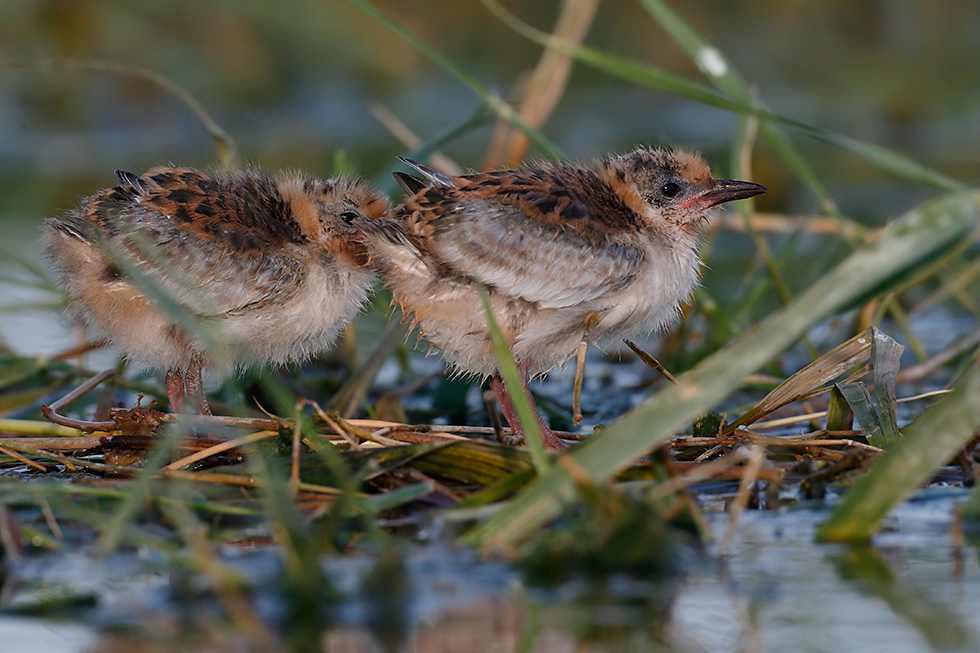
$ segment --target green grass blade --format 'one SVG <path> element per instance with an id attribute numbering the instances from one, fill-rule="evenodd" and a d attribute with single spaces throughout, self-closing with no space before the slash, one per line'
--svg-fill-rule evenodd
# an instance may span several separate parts
<path id="1" fill-rule="evenodd" d="M 355 413 L 365 399 L 381 367 L 402 344 L 405 340 L 408 333 L 408 327 L 402 322 L 392 322 L 387 326 L 383 335 L 366 361 L 355 370 L 351 372 L 343 384 L 331 398 L 325 407 L 329 410 L 335 410 L 343 417 L 350 417 Z"/>
<path id="2" fill-rule="evenodd" d="M 763 116 L 779 123 L 799 129 L 817 139 L 832 143 L 859 155 L 902 178 L 951 191 L 963 190 L 963 186 L 939 173 L 890 150 L 772 115 L 760 104 L 753 101 L 751 88 L 719 50 L 703 38 L 678 14 L 661 0 L 640 0 L 641 4 L 712 82 L 718 88 L 729 95 L 750 105 Z M 770 124 L 764 123 L 759 133 L 770 146 L 817 195 L 825 211 L 837 215 L 836 208 L 817 176 L 785 135 Z"/>
<path id="3" fill-rule="evenodd" d="M 897 403 L 895 385 L 900 366 L 900 358 L 905 348 L 885 333 L 875 329 L 872 351 L 874 387 L 874 395 L 878 411 L 881 418 L 882 438 L 882 444 L 876 445 L 883 448 L 891 446 L 900 436 L 897 421 L 896 409 Z"/>
<path id="4" fill-rule="evenodd" d="M 32 378 L 40 372 L 48 368 L 50 363 L 47 359 L 40 357 L 17 357 L 11 356 L 4 359 L 4 365 L 0 370 L 0 389 L 5 389 Z"/>
<path id="5" fill-rule="evenodd" d="M 739 426 L 751 423 L 779 408 L 810 394 L 816 389 L 849 373 L 865 364 L 869 357 L 874 341 L 873 334 L 874 328 L 870 327 L 828 352 L 798 372 L 782 383 L 744 414 L 725 427 L 723 434 L 730 434 Z"/>
<path id="6" fill-rule="evenodd" d="M 976 650 L 976 637 L 959 612 L 957 602 L 948 602 L 917 584 L 905 582 L 905 578 L 898 578 L 880 552 L 868 545 L 854 545 L 833 560 L 840 579 L 881 600 L 895 614 L 916 630 L 929 645 L 929 649 L 939 651 Z"/>
<path id="7" fill-rule="evenodd" d="M 836 217 L 840 222 L 841 216 L 836 204 L 824 187 L 818 176 L 788 138 L 771 122 L 763 121 L 760 125 L 760 136 L 773 151 L 793 173 L 799 179 L 814 193 L 818 200 L 822 211 Z M 774 120 L 775 116 L 766 112 L 764 117 Z"/>
<path id="8" fill-rule="evenodd" d="M 654 19 L 712 82 L 717 88 L 730 95 L 746 101 L 751 98 L 751 92 L 748 85 L 722 53 L 699 35 L 683 18 L 665 3 L 658 0 L 640 0 L 640 3 Z"/>
<path id="9" fill-rule="evenodd" d="M 421 498 L 433 492 L 433 482 L 421 482 L 369 496 L 359 500 L 358 505 L 366 514 L 376 516 L 385 511 L 399 507 Z"/>
<path id="10" fill-rule="evenodd" d="M 55 503 L 60 501 L 73 506 L 79 505 L 81 497 L 88 497 L 126 501 L 131 487 L 127 485 L 120 488 L 93 486 L 70 480 L 33 480 L 28 485 L 18 480 L 4 479 L 0 481 L 0 503 L 21 503 L 29 500 L 34 501 L 48 500 Z M 258 516 L 260 513 L 255 508 L 218 501 L 192 500 L 159 494 L 153 498 L 161 504 L 183 503 L 192 510 L 223 515 L 246 516 Z M 104 513 L 93 514 L 93 521 L 104 524 Z"/>
<path id="11" fill-rule="evenodd" d="M 850 430 L 853 428 L 854 414 L 840 388 L 835 385 L 831 390 L 827 412 L 826 425 L 827 431 L 837 431 Z"/>
<path id="12" fill-rule="evenodd" d="M 478 103 L 466 116 L 454 123 L 451 123 L 432 136 L 416 149 L 409 151 L 406 157 L 419 161 L 424 161 L 435 152 L 440 150 L 449 144 L 495 121 L 495 114 L 482 103 Z M 394 159 L 390 164 L 380 171 L 373 179 L 374 183 L 390 195 L 399 192 L 403 191 L 392 176 L 392 172 L 403 168 L 404 164 Z"/>
<path id="13" fill-rule="evenodd" d="M 513 125 L 525 133 L 534 144 L 548 156 L 554 158 L 561 158 L 560 149 L 539 131 L 529 126 L 507 102 L 491 91 L 473 76 L 446 56 L 420 39 L 403 25 L 393 19 L 367 0 L 348 0 L 348 2 L 386 27 L 403 38 L 432 61 L 461 81 L 477 94 L 497 115 L 501 119 Z"/>
<path id="14" fill-rule="evenodd" d="M 42 289 L 54 292 L 59 292 L 44 270 L 28 257 L 0 242 L 0 256 L 5 262 L 15 266 L 35 279 L 31 281 L 6 276 L 0 277 L 4 283 L 16 284 L 23 286 Z"/>
<path id="15" fill-rule="evenodd" d="M 954 386 L 951 393 L 945 395 L 904 430 L 904 437 L 900 438 L 847 493 L 818 531 L 818 540 L 859 542 L 868 540 L 879 528 L 881 522 L 890 510 L 929 479 L 935 470 L 947 462 L 973 435 L 980 424 L 980 366 L 975 361 Z"/>
<path id="16" fill-rule="evenodd" d="M 531 27 L 512 14 L 496 0 L 481 0 L 485 7 L 502 22 L 530 40 L 570 56 L 583 63 L 617 78 L 707 105 L 745 114 L 754 114 L 765 120 L 760 125 L 760 134 L 796 175 L 817 192 L 824 210 L 836 214 L 834 204 L 805 160 L 785 137 L 771 123 L 787 126 L 818 140 L 830 143 L 859 155 L 898 177 L 953 192 L 960 192 L 967 189 L 964 185 L 903 155 L 883 147 L 867 143 L 781 116 L 749 102 L 717 92 L 706 86 L 653 66 L 571 43 Z"/>
<path id="17" fill-rule="evenodd" d="M 707 358 L 695 368 L 680 377 L 677 385 L 669 386 L 621 418 L 617 423 L 570 451 L 571 462 L 597 482 L 604 482 L 662 441 L 691 418 L 718 403 L 740 386 L 744 377 L 760 368 L 805 333 L 812 325 L 852 304 L 856 299 L 884 286 L 956 240 L 980 221 L 980 194 L 966 193 L 945 196 L 926 203 L 900 218 L 874 243 L 852 254 L 787 306 L 730 347 Z M 558 514 L 563 503 L 574 497 L 575 487 L 564 473 L 547 472 L 491 520 L 470 531 L 464 540 L 491 548 L 512 545 Z"/>
<path id="18" fill-rule="evenodd" d="M 521 473 L 534 470 L 533 463 L 527 450 L 521 448 L 482 441 L 459 441 L 424 454 L 412 462 L 412 466 L 427 474 L 432 474 L 458 482 L 486 486 Z"/>
<path id="19" fill-rule="evenodd" d="M 480 293 L 491 337 L 503 380 L 519 418 L 526 443 L 530 450 L 535 467 L 542 473 L 551 466 L 536 419 L 535 410 L 524 390 L 524 383 L 514 359 L 494 316 L 487 291 L 481 284 Z"/>
<path id="20" fill-rule="evenodd" d="M 862 382 L 840 383 L 837 388 L 845 399 L 852 412 L 865 432 L 868 443 L 883 449 L 886 442 L 882 425 L 882 418 L 867 386 Z"/>
<path id="21" fill-rule="evenodd" d="M 86 437 L 80 430 L 43 421 L 18 419 L 0 418 L 0 432 L 6 434 L 11 433 L 19 435 L 47 436 L 66 437 Z M 94 436 L 92 440 L 98 440 Z"/>
<path id="22" fill-rule="evenodd" d="M 543 46 L 572 57 L 581 62 L 625 80 L 708 105 L 743 113 L 751 112 L 751 108 L 748 104 L 734 100 L 702 84 L 663 69 L 610 54 L 584 45 L 580 45 L 534 28 L 513 15 L 496 0 L 481 0 L 482 4 L 500 21 L 529 40 Z"/>
<path id="23" fill-rule="evenodd" d="M 806 124 L 774 114 L 764 113 L 766 117 L 795 129 L 817 140 L 834 145 L 858 155 L 897 177 L 916 183 L 930 186 L 952 192 L 961 192 L 969 189 L 965 185 L 904 155 L 884 147 Z"/>
<path id="24" fill-rule="evenodd" d="M 214 142 L 218 153 L 221 166 L 225 168 L 232 167 L 237 157 L 237 147 L 232 136 L 219 126 L 201 102 L 186 90 L 179 86 L 164 75 L 144 67 L 119 61 L 88 59 L 62 59 L 60 60 L 44 60 L 37 62 L 0 62 L 0 68 L 37 68 L 43 70 L 64 70 L 73 71 L 78 70 L 101 71 L 134 77 L 159 87 L 177 98 L 194 113 Z"/>

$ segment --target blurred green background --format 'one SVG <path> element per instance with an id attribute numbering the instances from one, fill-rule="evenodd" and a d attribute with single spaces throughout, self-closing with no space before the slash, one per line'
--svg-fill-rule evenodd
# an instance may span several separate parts
<path id="1" fill-rule="evenodd" d="M 194 95 L 237 141 L 241 162 L 268 169 L 301 168 L 326 176 L 341 152 L 355 172 L 377 179 L 406 148 L 373 116 L 383 106 L 425 141 L 458 122 L 482 103 L 474 93 L 395 34 L 343 0 L 255 2 L 4 0 L 0 25 L 0 62 L 21 63 L 70 58 L 118 61 L 154 70 Z M 969 184 L 980 175 L 980 5 L 976 0 L 811 2 L 795 0 L 690 0 L 673 6 L 703 36 L 720 48 L 775 113 L 894 149 Z M 208 168 L 216 162 L 216 148 L 198 119 L 175 96 L 139 78 L 98 71 L 0 67 L 0 216 L 7 248 L 36 258 L 35 227 L 43 218 L 68 210 L 79 197 L 111 184 L 115 167 L 140 172 L 160 162 Z M 586 158 L 644 143 L 674 143 L 704 151 L 718 175 L 728 175 L 729 143 L 737 119 L 727 112 L 626 83 L 576 63 L 566 93 L 542 131 L 570 158 Z M 514 96 L 520 79 L 536 65 L 542 49 L 497 21 L 477 0 L 381 1 L 376 5 L 506 99 Z M 796 143 L 847 216 L 877 224 L 937 192 L 896 180 L 848 152 L 793 134 Z M 596 48 L 659 66 L 699 81 L 703 76 L 637 2 L 605 0 L 584 42 Z M 754 178 L 772 190 L 757 203 L 761 211 L 812 215 L 819 207 L 814 196 L 761 147 L 754 161 Z M 488 125 L 448 144 L 444 151 L 465 167 L 481 167 L 493 127 Z M 508 9 L 542 30 L 552 31 L 560 2 L 509 2 Z M 0 285 L 0 305 L 25 301 L 16 286 Z M 22 313 L 0 322 L 3 338 L 11 341 L 10 320 L 30 319 Z"/>

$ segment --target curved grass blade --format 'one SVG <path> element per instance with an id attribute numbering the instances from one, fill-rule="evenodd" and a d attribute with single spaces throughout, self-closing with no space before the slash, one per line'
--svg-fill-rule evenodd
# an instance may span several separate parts
<path id="1" fill-rule="evenodd" d="M 61 292 L 51 281 L 48 273 L 22 253 L 18 252 L 4 244 L 0 243 L 0 254 L 5 262 L 19 268 L 21 272 L 25 272 L 34 279 L 30 280 L 5 274 L 0 277 L 0 281 L 6 284 L 39 289 L 55 293 Z"/>
<path id="2" fill-rule="evenodd" d="M 481 0 L 482 4 L 500 21 L 529 40 L 574 58 L 597 69 L 624 80 L 656 89 L 708 105 L 740 113 L 751 113 L 751 107 L 743 102 L 736 101 L 702 84 L 675 73 L 653 66 L 620 57 L 543 32 L 520 20 L 496 0 Z"/>
<path id="3" fill-rule="evenodd" d="M 383 335 L 366 361 L 350 374 L 342 385 L 331 398 L 327 405 L 327 410 L 335 410 L 343 417 L 349 417 L 354 414 L 366 397 L 381 367 L 405 340 L 408 332 L 406 325 L 402 322 L 392 322 L 387 326 Z"/>
<path id="4" fill-rule="evenodd" d="M 779 260 L 775 257 L 767 239 L 755 226 L 754 200 L 739 203 L 734 207 L 755 247 L 755 257 L 761 264 L 768 274 L 768 282 L 776 292 L 783 305 L 792 300 L 792 292 L 784 277 Z M 739 117 L 732 141 L 731 166 L 731 178 L 751 180 L 752 176 L 751 160 L 760 121 L 753 115 L 744 115 Z M 768 292 L 750 292 L 748 296 L 739 300 L 740 314 L 748 316 L 763 298 L 768 297 Z M 819 354 L 808 338 L 804 338 L 804 344 L 811 358 L 816 359 Z M 853 250 L 859 243 L 848 233 L 845 237 L 852 245 Z M 832 215 L 837 224 L 838 228 L 842 228 L 840 217 L 836 213 Z M 709 260 L 709 251 L 706 247 L 702 260 Z M 794 239 L 790 239 L 785 246 L 791 247 Z M 745 289 L 749 290 L 753 287 L 746 282 Z M 763 282 L 758 285 L 759 290 L 764 289 Z"/>
<path id="5" fill-rule="evenodd" d="M 6 504 L 19 503 L 27 501 L 50 501 L 55 504 L 75 507 L 79 505 L 81 497 L 89 497 L 125 501 L 130 494 L 132 486 L 128 485 L 121 488 L 85 485 L 81 482 L 69 480 L 41 480 L 35 479 L 30 483 L 24 483 L 17 480 L 5 480 L 0 483 L 0 503 Z M 168 495 L 158 495 L 154 499 L 162 504 L 182 503 L 192 510 L 220 515 L 244 516 L 256 516 L 260 514 L 255 508 L 216 500 L 176 498 Z M 92 515 L 92 521 L 101 524 L 105 523 L 105 514 Z"/>
<path id="6" fill-rule="evenodd" d="M 872 348 L 874 391 L 874 395 L 878 411 L 881 418 L 881 441 L 874 445 L 884 449 L 890 446 L 900 437 L 896 414 L 897 400 L 895 388 L 896 379 L 900 368 L 900 359 L 905 347 L 897 342 L 886 334 L 876 329 L 874 333 L 874 342 Z"/>
<path id="7" fill-rule="evenodd" d="M 523 449 L 489 442 L 471 441 L 458 441 L 424 454 L 413 461 L 412 466 L 428 474 L 434 474 L 457 481 L 486 486 L 534 469 L 530 455 Z"/>
<path id="8" fill-rule="evenodd" d="M 853 253 L 788 305 L 733 345 L 713 355 L 679 378 L 679 383 L 665 388 L 615 423 L 568 453 L 569 459 L 595 482 L 606 481 L 666 438 L 694 416 L 717 404 L 741 385 L 744 378 L 794 342 L 812 326 L 870 293 L 885 286 L 961 237 L 980 221 L 980 194 L 964 193 L 944 196 L 921 205 L 892 224 L 875 243 Z M 558 514 L 563 504 L 575 496 L 575 486 L 568 476 L 553 469 L 542 476 L 492 519 L 466 534 L 466 542 L 496 549 L 512 545 Z"/>
<path id="9" fill-rule="evenodd" d="M 302 456 L 300 464 L 300 474 L 306 481 L 320 485 L 330 485 L 339 487 L 348 492 L 356 493 L 359 484 L 411 465 L 418 459 L 440 449 L 452 446 L 456 442 L 430 443 L 392 447 L 373 448 L 358 452 L 348 452 L 341 455 L 330 442 L 323 441 L 316 454 Z M 338 471 L 338 463 L 342 466 Z"/>
<path id="10" fill-rule="evenodd" d="M 678 14 L 660 0 L 639 0 L 641 4 L 718 89 L 757 110 L 765 110 L 764 106 L 756 99 L 750 87 L 738 72 L 719 50 L 703 38 Z M 839 218 L 838 209 L 816 174 L 784 133 L 764 122 L 760 129 L 760 135 L 794 172 L 801 179 L 807 184 L 817 197 L 824 211 Z"/>
<path id="11" fill-rule="evenodd" d="M 367 0 L 347 0 L 353 5 L 406 40 L 414 47 L 439 66 L 457 78 L 477 94 L 500 118 L 524 132 L 535 145 L 551 158 L 561 158 L 560 149 L 539 131 L 529 126 L 507 102 L 492 92 L 473 76 L 436 49 L 420 39 L 400 23 L 390 17 Z"/>
<path id="12" fill-rule="evenodd" d="M 31 357 L 9 356 L 4 358 L 4 364 L 0 371 L 0 389 L 5 389 L 22 382 L 33 377 L 40 372 L 49 368 L 51 361 L 41 357 Z"/>
<path id="13" fill-rule="evenodd" d="M 0 62 L 0 68 L 39 68 L 43 70 L 78 70 L 103 71 L 132 76 L 153 84 L 176 97 L 182 102 L 196 115 L 215 144 L 218 151 L 220 164 L 224 168 L 231 168 L 237 157 L 237 147 L 232 136 L 220 127 L 203 105 L 190 93 L 173 82 L 164 75 L 143 67 L 118 61 L 73 59 L 47 60 L 32 63 Z"/>
<path id="14" fill-rule="evenodd" d="M 831 390 L 827 411 L 826 424 L 827 431 L 837 431 L 852 430 L 854 421 L 854 414 L 839 387 L 835 385 Z M 855 436 L 854 439 L 867 442 L 866 437 Z"/>
<path id="15" fill-rule="evenodd" d="M 837 388 L 846 401 L 858 422 L 864 430 L 868 444 L 883 449 L 893 442 L 898 436 L 898 425 L 893 422 L 889 424 L 888 415 L 880 410 L 881 404 L 872 396 L 871 392 L 863 382 L 858 381 L 853 383 L 838 383 Z M 896 410 L 892 409 L 893 420 Z"/>
<path id="16" fill-rule="evenodd" d="M 456 122 L 449 125 L 426 141 L 419 147 L 407 153 L 407 157 L 419 161 L 424 161 L 448 144 L 493 122 L 495 115 L 485 104 L 479 103 L 471 111 Z M 373 180 L 375 184 L 390 194 L 400 188 L 393 178 L 392 173 L 404 164 L 394 160 L 376 175 Z"/>
<path id="17" fill-rule="evenodd" d="M 842 502 L 835 507 L 829 518 L 818 530 L 817 538 L 823 541 L 854 542 L 867 541 L 879 528 L 882 520 L 890 510 L 923 484 L 969 440 L 980 426 L 980 367 L 975 360 L 973 364 L 954 385 L 951 392 L 940 399 L 904 429 L 904 436 L 897 441 L 847 493 Z"/>
<path id="18" fill-rule="evenodd" d="M 433 482 L 420 482 L 362 498 L 358 502 L 358 507 L 367 514 L 376 516 L 383 512 L 405 505 L 426 496 L 433 491 Z"/>
<path id="19" fill-rule="evenodd" d="M 720 51 L 704 39 L 678 14 L 661 0 L 640 0 L 640 2 L 660 25 L 688 55 L 699 68 L 719 89 L 733 97 L 752 106 L 753 112 L 776 122 L 800 130 L 814 138 L 834 144 L 859 155 L 900 177 L 952 191 L 963 190 L 962 185 L 927 167 L 887 149 L 771 114 L 763 105 L 753 101 L 750 87 Z M 839 216 L 839 212 L 816 175 L 785 135 L 771 124 L 764 121 L 760 129 L 761 136 L 814 192 L 820 200 L 824 211 Z"/>
<path id="20" fill-rule="evenodd" d="M 805 396 L 811 396 L 815 390 L 862 366 L 869 358 L 874 340 L 874 326 L 869 328 L 828 352 L 809 365 L 793 375 L 774 389 L 764 398 L 748 411 L 725 427 L 722 434 L 730 434 L 738 427 L 753 422 L 785 405 L 792 403 Z"/>
<path id="21" fill-rule="evenodd" d="M 858 422 L 865 431 L 868 443 L 882 449 L 886 441 L 882 424 L 882 417 L 872 396 L 865 383 L 861 382 L 853 382 L 851 383 L 842 383 L 836 386 L 850 408 Z"/>
<path id="22" fill-rule="evenodd" d="M 775 114 L 761 107 L 724 95 L 704 85 L 650 65 L 571 43 L 537 30 L 516 17 L 495 0 L 481 0 L 485 7 L 505 24 L 532 41 L 567 54 L 587 65 L 618 78 L 704 104 L 743 114 L 754 114 L 768 121 L 790 127 L 818 140 L 830 143 L 859 155 L 898 177 L 951 192 L 963 192 L 968 188 L 955 180 L 892 150 L 838 134 Z M 793 147 L 779 148 L 776 138 L 770 144 L 790 167 L 812 188 L 819 187 L 819 181 Z M 769 143 L 769 131 L 774 128 L 763 120 L 759 132 Z M 833 207 L 825 204 L 824 209 L 828 210 Z"/>

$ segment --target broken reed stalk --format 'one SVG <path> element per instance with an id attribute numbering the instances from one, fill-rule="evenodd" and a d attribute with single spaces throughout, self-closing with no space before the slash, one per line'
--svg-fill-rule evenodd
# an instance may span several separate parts
<path id="1" fill-rule="evenodd" d="M 747 449 L 740 450 L 746 462 L 736 498 L 729 509 L 729 518 L 719 546 L 720 555 L 730 555 L 735 535 L 735 529 L 741 514 L 747 506 L 754 486 L 759 477 L 765 458 L 764 450 L 761 446 L 754 444 Z"/>
<path id="2" fill-rule="evenodd" d="M 115 430 L 116 426 L 115 421 L 103 421 L 97 422 L 81 420 L 61 416 L 58 411 L 72 403 L 79 398 L 83 396 L 106 380 L 113 377 L 115 373 L 114 368 L 97 374 L 58 400 L 47 406 L 41 406 L 41 412 L 51 421 L 60 425 L 78 429 L 84 432 L 105 431 Z"/>
<path id="3" fill-rule="evenodd" d="M 653 357 L 648 353 L 630 340 L 624 338 L 623 341 L 645 364 L 657 370 L 672 383 L 676 385 L 678 382 L 676 378 Z"/>
<path id="4" fill-rule="evenodd" d="M 592 328 L 598 324 L 600 317 L 597 311 L 590 311 L 586 316 L 584 322 L 585 327 L 582 341 L 578 347 L 576 359 L 576 368 L 573 386 L 573 425 L 577 428 L 581 423 L 583 418 L 581 408 L 581 395 L 584 379 L 584 373 L 586 354 Z"/>
<path id="5" fill-rule="evenodd" d="M 164 470 L 169 471 L 177 470 L 201 461 L 218 454 L 240 447 L 267 439 L 273 438 L 278 436 L 278 431 L 262 431 L 251 434 L 223 442 L 191 454 L 171 463 L 164 467 Z"/>

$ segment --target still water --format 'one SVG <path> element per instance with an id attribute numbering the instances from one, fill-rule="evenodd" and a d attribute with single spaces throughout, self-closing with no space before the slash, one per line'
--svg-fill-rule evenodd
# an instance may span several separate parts
<path id="1" fill-rule="evenodd" d="M 679 652 L 778 651 L 914 653 L 920 651 L 974 651 L 980 640 L 980 568 L 974 543 L 958 550 L 950 533 L 955 504 L 965 498 L 965 491 L 948 488 L 927 488 L 893 514 L 871 549 L 814 544 L 814 528 L 827 515 L 824 506 L 804 507 L 778 512 L 748 512 L 742 516 L 730 555 L 718 556 L 717 548 L 692 555 L 683 574 L 668 580 L 615 577 L 598 584 L 572 583 L 548 590 L 525 587 L 519 573 L 504 562 L 477 559 L 472 552 L 438 541 L 403 549 L 399 568 L 405 582 L 392 577 L 390 592 L 380 597 L 363 583 L 376 561 L 371 555 L 355 555 L 324 560 L 324 568 L 343 598 L 325 612 L 318 631 L 319 645 L 330 651 L 675 651 Z M 30 604 L 41 598 L 74 597 L 76 606 L 58 619 L 7 616 L 0 618 L 0 651 L 65 652 L 136 650 L 242 650 L 243 632 L 219 619 L 214 604 L 183 588 L 179 572 L 162 573 L 161 561 L 136 551 L 98 560 L 79 550 L 74 554 L 29 558 L 9 568 L 4 589 L 11 607 Z M 282 628 L 282 610 L 269 584 L 279 571 L 278 558 L 272 549 L 241 550 L 226 545 L 221 561 L 245 577 L 254 612 L 274 628 Z M 727 517 L 719 513 L 711 523 L 720 536 Z"/>
<path id="2" fill-rule="evenodd" d="M 971 606 L 980 605 L 980 570 L 977 547 L 968 540 L 961 548 L 951 534 L 955 505 L 966 497 L 966 490 L 933 486 L 896 510 L 870 549 L 814 544 L 815 528 L 828 514 L 825 504 L 742 514 L 731 549 L 723 556 L 717 544 L 686 556 L 682 574 L 668 579 L 611 578 L 598 585 L 581 582 L 545 590 L 526 586 L 517 570 L 503 562 L 478 559 L 471 551 L 454 547 L 449 536 L 434 535 L 427 544 L 406 545 L 400 552 L 401 581 L 384 594 L 366 590 L 364 581 L 377 561 L 369 553 L 326 559 L 323 564 L 341 598 L 315 618 L 315 643 L 276 642 L 275 649 L 350 651 L 758 651 L 869 652 L 972 651 L 980 648 L 980 616 Z M 7 565 L 3 575 L 0 651 L 64 652 L 144 650 L 256 650 L 238 625 L 226 622 L 214 601 L 200 588 L 188 589 L 175 564 L 159 552 L 130 551 L 105 559 L 92 556 L 84 541 L 69 553 L 32 555 Z M 3 266 L 7 283 L 1 286 L 4 304 L 50 303 L 50 307 L 4 313 L 0 330 L 20 354 L 47 354 L 72 346 L 77 336 L 58 315 L 56 294 L 29 284 L 8 283 L 24 277 L 14 266 Z M 255 615 L 278 638 L 288 631 L 274 583 L 282 572 L 278 555 L 272 548 L 247 549 L 224 544 L 220 560 L 241 575 Z M 588 375 L 592 383 L 609 376 L 622 405 L 601 402 L 603 409 L 619 415 L 643 397 L 647 390 L 621 391 L 636 384 L 629 366 L 595 359 Z M 936 349 L 971 327 L 972 321 L 935 313 L 915 318 L 915 329 Z M 32 220 L 23 219 L 7 245 L 40 267 Z M 707 489 L 700 494 L 717 540 L 728 520 L 720 500 Z M 569 380 L 554 376 L 537 387 L 544 394 L 565 395 Z M 55 601 L 57 618 L 17 612 L 50 600 Z M 90 363 L 97 370 L 113 365 L 113 352 L 100 352 Z"/>

